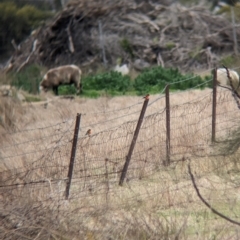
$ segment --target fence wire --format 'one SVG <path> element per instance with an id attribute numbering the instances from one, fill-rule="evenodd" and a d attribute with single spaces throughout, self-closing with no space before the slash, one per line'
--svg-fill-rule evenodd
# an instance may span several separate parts
<path id="1" fill-rule="evenodd" d="M 53 223 L 53 217 L 56 224 L 60 224 L 62 217 L 66 216 L 70 218 L 73 216 L 84 217 L 96 214 L 96 209 L 105 208 L 116 210 L 118 205 L 122 208 L 129 206 L 135 206 L 149 199 L 160 209 L 187 207 L 190 203 L 199 207 L 201 203 L 194 193 L 187 170 L 187 163 L 191 162 L 197 177 L 200 189 L 216 204 L 224 202 L 230 206 L 228 210 L 229 215 L 239 221 L 240 216 L 235 212 L 239 196 L 236 191 L 240 185 L 237 180 L 223 173 L 234 171 L 239 174 L 239 167 L 234 154 L 238 152 L 240 136 L 239 125 L 240 112 L 230 92 L 226 90 L 221 90 L 217 92 L 216 127 L 216 142 L 212 143 L 211 139 L 212 119 L 212 91 L 200 98 L 180 104 L 171 104 L 171 94 L 170 98 L 170 128 L 171 132 L 170 151 L 170 166 L 166 167 L 163 163 L 166 159 L 166 118 L 165 99 L 161 96 L 151 102 L 143 122 L 129 166 L 124 187 L 118 185 L 121 174 L 141 109 L 142 100 L 118 110 L 102 112 L 89 112 L 88 115 L 98 115 L 99 122 L 94 117 L 91 123 L 87 123 L 86 119 L 80 129 L 71 185 L 69 201 L 65 200 L 65 192 L 75 123 L 73 119 L 41 128 L 19 131 L 9 136 L 8 141 L 0 147 L 1 166 L 0 179 L 0 198 L 2 202 L 0 206 L 3 215 L 11 214 L 15 217 L 3 226 L 14 223 L 26 226 L 36 226 L 41 221 L 33 218 L 37 215 L 44 216 L 52 213 L 49 224 Z M 35 208 L 33 216 L 27 212 L 29 200 Z M 67 210 L 70 202 L 78 202 L 77 206 Z M 93 133 L 89 136 L 84 133 L 89 128 L 94 128 Z M 72 220 L 72 227 L 77 229 L 77 222 Z M 12 236 L 4 232 L 1 237 Z M 27 216 L 24 223 L 21 223 L 23 216 Z M 11 203 L 16 204 L 16 198 L 19 204 L 10 207 Z M 108 122 L 114 122 L 110 128 Z M 224 180 L 219 178 L 224 174 Z M 222 194 L 214 196 L 215 192 Z M 229 162 L 229 155 L 233 159 Z M 213 177 L 213 172 L 218 174 Z M 82 119 L 87 118 L 83 114 Z M 231 198 L 225 197 L 231 194 Z"/>

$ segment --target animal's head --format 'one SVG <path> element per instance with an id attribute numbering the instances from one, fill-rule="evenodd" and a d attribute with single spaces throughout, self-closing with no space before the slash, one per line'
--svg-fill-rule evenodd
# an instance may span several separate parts
<path id="1" fill-rule="evenodd" d="M 40 94 L 42 92 L 47 92 L 49 88 L 49 86 L 46 76 L 46 74 L 41 82 L 40 82 L 39 86 L 39 90 Z"/>

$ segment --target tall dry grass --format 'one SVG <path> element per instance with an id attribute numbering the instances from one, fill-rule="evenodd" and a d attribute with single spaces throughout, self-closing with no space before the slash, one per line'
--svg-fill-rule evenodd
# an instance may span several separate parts
<path id="1" fill-rule="evenodd" d="M 238 228 L 213 214 L 201 202 L 196 194 L 189 177 L 187 166 L 190 162 L 202 195 L 217 209 L 235 220 L 239 220 L 238 211 L 239 205 L 238 178 L 239 168 L 238 157 L 239 127 L 238 123 L 239 111 L 230 93 L 226 91 L 219 91 L 217 102 L 217 143 L 211 143 L 211 130 L 212 96 L 211 89 L 202 91 L 198 90 L 172 93 L 170 98 L 171 110 L 171 164 L 167 167 L 162 164 L 166 158 L 165 144 L 166 134 L 165 101 L 163 95 L 151 96 L 149 104 L 130 164 L 124 186 L 120 187 L 118 184 L 121 172 L 143 102 L 141 97 L 122 97 L 91 99 L 78 98 L 72 101 L 49 96 L 47 108 L 40 104 L 24 104 L 24 116 L 17 124 L 17 130 L 7 134 L 6 140 L 2 136 L 0 149 L 1 163 L 0 183 L 6 187 L 0 188 L 1 207 L 2 213 L 1 236 L 5 239 L 15 239 L 20 237 L 28 239 L 156 239 L 203 239 L 216 238 L 221 239 L 238 238 Z M 65 189 L 73 135 L 76 113 L 81 113 L 81 125 L 77 147 L 77 151 L 69 200 L 65 200 Z M 92 137 L 85 136 L 86 130 L 92 128 Z"/>

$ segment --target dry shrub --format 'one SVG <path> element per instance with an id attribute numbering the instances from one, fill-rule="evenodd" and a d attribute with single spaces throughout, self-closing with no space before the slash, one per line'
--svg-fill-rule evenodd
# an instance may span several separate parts
<path id="1" fill-rule="evenodd" d="M 7 72 L 1 71 L 0 72 L 0 84 L 2 85 L 9 84 L 10 80 L 9 76 L 5 73 Z"/>
<path id="2" fill-rule="evenodd" d="M 9 133 L 11 133 L 15 131 L 15 130 L 19 130 L 18 126 L 21 121 L 24 114 L 25 114 L 25 110 L 22 106 L 22 105 L 21 101 L 16 98 L 12 97 L 4 97 L 0 96 L 0 145 L 6 143 L 10 138 Z M 1 158 L 1 153 L 0 156 Z M 2 161 L 1 164 L 3 163 Z"/>
<path id="3" fill-rule="evenodd" d="M 20 119 L 20 118 L 24 113 L 24 109 L 22 108 L 20 100 L 16 99 L 17 98 L 4 97 L 0 97 L 0 125 L 6 130 L 11 132 L 12 131 L 16 130 L 17 124 Z"/>
<path id="4" fill-rule="evenodd" d="M 16 89 L 10 85 L 11 81 L 11 77 L 4 71 L 0 71 L 0 127 L 4 128 L 9 130 L 9 127 L 12 128 L 14 120 L 13 117 L 13 111 L 14 111 L 16 107 L 15 106 L 19 104 L 21 104 L 20 103 L 16 97 Z M 14 98 L 9 98 L 13 96 L 14 94 Z M 15 119 L 16 117 L 18 115 L 15 115 Z"/>
<path id="5" fill-rule="evenodd" d="M 0 174 L 0 184 L 6 187 L 0 189 L 0 213 L 5 212 L 0 216 L 6 220 L 15 216 L 20 216 L 21 221 L 5 226 L 1 239 L 17 239 L 20 234 L 25 234 L 23 238 L 38 239 L 110 239 L 208 239 L 215 234 L 224 239 L 237 235 L 237 228 L 216 217 L 202 205 L 193 188 L 187 170 L 189 161 L 202 195 L 216 207 L 234 218 L 239 205 L 239 193 L 235 190 L 239 187 L 238 178 L 239 168 L 237 160 L 239 152 L 234 147 L 230 148 L 222 141 L 211 145 L 211 90 L 198 90 L 171 94 L 171 165 L 167 167 L 162 164 L 165 157 L 165 105 L 164 98 L 152 96 L 132 157 L 126 180 L 121 188 L 118 184 L 120 175 L 142 105 L 142 98 L 132 97 L 101 98 L 96 100 L 75 99 L 71 101 L 54 97 L 46 108 L 33 104 L 25 106 L 27 110 L 22 122 L 15 123 L 15 127 L 22 130 L 10 135 L 11 140 L 0 147 L 2 158 L 7 162 L 9 171 Z M 234 138 L 238 142 L 239 135 L 233 136 L 227 129 L 238 131 L 238 120 L 239 111 L 230 93 L 219 92 L 217 112 L 217 140 Z M 68 170 L 76 112 L 82 113 L 81 124 L 69 200 L 65 200 L 66 177 Z M 84 136 L 88 128 L 92 129 L 91 137 Z M 231 151 L 228 157 L 221 150 Z M 229 231 L 221 231 L 227 227 Z"/>

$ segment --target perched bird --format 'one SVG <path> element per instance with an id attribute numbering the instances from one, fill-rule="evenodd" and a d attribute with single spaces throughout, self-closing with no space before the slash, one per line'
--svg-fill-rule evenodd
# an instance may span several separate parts
<path id="1" fill-rule="evenodd" d="M 142 98 L 146 99 L 150 99 L 149 98 L 150 95 L 148 94 Z"/>
<path id="2" fill-rule="evenodd" d="M 88 129 L 88 130 L 85 135 L 86 135 L 90 136 L 91 134 L 91 129 Z"/>

